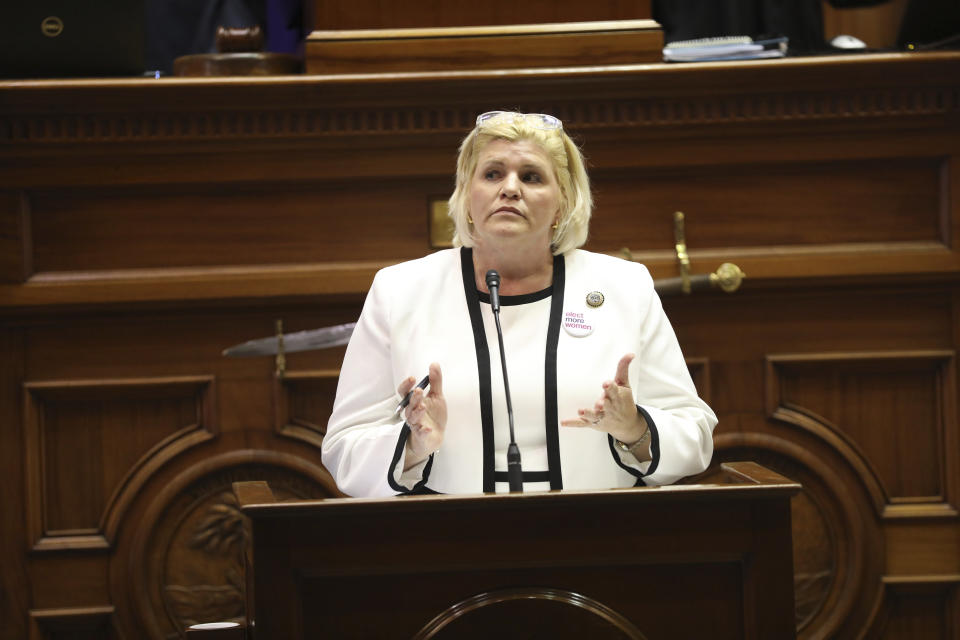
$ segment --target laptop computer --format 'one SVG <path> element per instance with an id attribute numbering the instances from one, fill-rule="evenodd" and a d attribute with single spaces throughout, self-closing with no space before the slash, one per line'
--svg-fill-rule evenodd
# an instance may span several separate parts
<path id="1" fill-rule="evenodd" d="M 121 76 L 142 75 L 144 71 L 144 49 L 145 33 L 144 0 L 94 0 L 87 2 L 75 0 L 13 0 L 4 3 L 0 13 L 0 78 L 104 76 Z"/>

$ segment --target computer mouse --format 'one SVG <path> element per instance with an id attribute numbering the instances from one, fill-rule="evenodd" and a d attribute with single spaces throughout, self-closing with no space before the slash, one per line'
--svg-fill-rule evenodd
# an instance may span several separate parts
<path id="1" fill-rule="evenodd" d="M 841 49 L 863 49 L 867 48 L 866 43 L 859 39 L 851 35 L 841 34 L 833 38 L 830 42 L 831 46 Z"/>

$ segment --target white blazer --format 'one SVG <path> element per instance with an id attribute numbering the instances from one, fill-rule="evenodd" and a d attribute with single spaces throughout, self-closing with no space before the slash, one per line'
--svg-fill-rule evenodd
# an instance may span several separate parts
<path id="1" fill-rule="evenodd" d="M 509 380 L 523 462 L 525 489 L 593 489 L 664 484 L 704 470 L 710 462 L 715 414 L 697 395 L 672 328 L 656 295 L 651 277 L 643 265 L 600 254 L 577 250 L 555 257 L 553 288 L 530 296 L 501 296 Z M 477 292 L 470 249 L 450 249 L 380 270 L 374 279 L 343 361 L 334 407 L 322 448 L 322 460 L 342 491 L 351 496 L 382 496 L 410 492 L 475 493 L 507 490 L 505 454 L 508 426 L 498 344 L 487 296 Z M 559 427 L 559 420 L 577 417 L 578 408 L 591 408 L 602 392 L 602 383 L 613 378 L 621 356 L 636 353 L 628 375 L 637 405 L 650 424 L 652 460 L 642 463 L 617 449 L 610 435 L 590 428 Z M 404 444 L 410 429 L 394 414 L 400 398 L 395 389 L 408 375 L 421 379 L 432 362 L 440 363 L 449 419 L 441 449 L 414 470 L 403 475 Z M 600 293 L 603 301 L 597 308 L 586 303 L 588 293 L 596 304 Z"/>

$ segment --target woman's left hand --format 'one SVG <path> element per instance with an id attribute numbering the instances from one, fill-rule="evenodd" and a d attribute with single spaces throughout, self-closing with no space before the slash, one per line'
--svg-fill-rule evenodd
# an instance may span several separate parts
<path id="1" fill-rule="evenodd" d="M 638 441 L 648 428 L 645 419 L 637 409 L 629 382 L 628 369 L 635 355 L 627 354 L 619 360 L 614 380 L 605 381 L 602 385 L 603 394 L 591 409 L 582 408 L 578 410 L 578 418 L 563 420 L 560 425 L 571 427 L 587 427 L 608 433 L 616 439 L 628 444 Z"/>

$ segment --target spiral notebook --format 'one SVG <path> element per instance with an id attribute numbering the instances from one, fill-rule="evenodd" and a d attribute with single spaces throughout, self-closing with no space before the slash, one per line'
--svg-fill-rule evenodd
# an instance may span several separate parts
<path id="1" fill-rule="evenodd" d="M 145 29 L 144 0 L 96 0 L 89 2 L 74 0 L 15 0 L 3 3 L 0 13 L 0 78 L 104 76 L 128 76 L 143 74 Z"/>
<path id="2" fill-rule="evenodd" d="M 758 59 L 784 57 L 788 48 L 788 39 L 782 36 L 756 39 L 746 36 L 732 36 L 670 42 L 663 47 L 663 57 L 665 62 L 692 62 Z"/>

